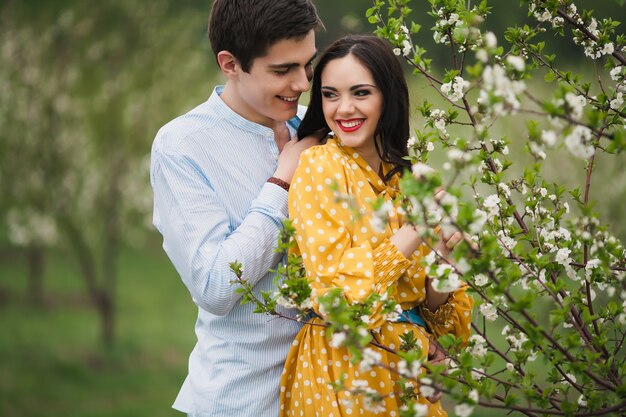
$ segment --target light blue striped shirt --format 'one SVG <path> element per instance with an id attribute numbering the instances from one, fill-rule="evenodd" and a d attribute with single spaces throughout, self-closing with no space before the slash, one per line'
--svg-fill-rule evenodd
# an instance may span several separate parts
<path id="1" fill-rule="evenodd" d="M 194 416 L 277 417 L 279 412 L 279 384 L 285 358 L 300 326 L 297 322 L 254 314 L 252 304 L 240 306 L 240 296 L 229 282 L 235 277 L 228 265 L 235 260 L 242 262 L 245 278 L 255 285 L 255 293 L 273 289 L 274 274 L 267 271 L 277 266 L 281 256 L 274 252 L 283 220 L 288 217 L 288 193 L 280 187 L 265 181 L 275 172 L 279 153 L 272 129 L 249 121 L 231 110 L 219 96 L 223 88 L 217 87 L 206 102 L 162 127 L 153 142 L 151 161 L 151 181 L 154 193 L 154 224 L 163 236 L 163 246 L 198 307 L 198 317 L 195 328 L 198 341 L 190 356 L 188 375 L 173 407 Z M 299 107 L 299 115 L 303 114 L 305 108 Z"/>

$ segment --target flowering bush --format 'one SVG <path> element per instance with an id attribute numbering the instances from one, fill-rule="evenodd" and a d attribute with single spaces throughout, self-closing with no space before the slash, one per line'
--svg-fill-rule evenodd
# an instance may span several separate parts
<path id="1" fill-rule="evenodd" d="M 447 335 L 438 340 L 448 359 L 447 366 L 433 366 L 419 361 L 421 351 L 409 333 L 396 351 L 404 360 L 395 372 L 404 377 L 396 391 L 406 404 L 402 416 L 426 416 L 425 406 L 415 403 L 414 387 L 419 384 L 421 396 L 429 396 L 438 388 L 455 401 L 454 414 L 468 417 L 477 406 L 507 410 L 529 416 L 546 415 L 590 416 L 626 414 L 625 352 L 626 328 L 626 250 L 591 208 L 590 185 L 597 153 L 619 155 L 626 147 L 624 94 L 626 90 L 626 59 L 623 54 L 626 37 L 616 32 L 620 24 L 609 18 L 597 20 L 590 11 L 578 9 L 572 0 L 522 0 L 535 24 L 510 28 L 502 36 L 480 29 L 490 10 L 485 0 L 474 6 L 462 0 L 430 0 L 434 43 L 446 45 L 451 51 L 452 65 L 441 79 L 433 72 L 424 48 L 415 44 L 412 38 L 421 27 L 408 19 L 410 0 L 377 0 L 367 13 L 370 22 L 377 25 L 376 33 L 394 44 L 394 51 L 422 75 L 449 106 L 437 109 L 426 99 L 419 107 L 425 123 L 408 143 L 413 169 L 402 178 L 400 203 L 406 219 L 422 229 L 426 241 L 435 242 L 437 225 L 445 234 L 461 230 L 465 237 L 448 261 L 433 249 L 423 262 L 437 289 L 448 292 L 467 282 L 477 304 L 472 335 L 467 346 Z M 354 362 L 367 369 L 381 362 L 368 348 L 368 311 L 374 303 L 384 304 L 389 320 L 397 313 L 395 304 L 384 297 L 372 297 L 362 304 L 348 305 L 338 292 L 324 295 L 332 343 L 350 347 Z M 555 57 L 538 38 L 544 32 L 573 37 L 584 57 L 604 64 L 595 85 L 557 67 Z M 544 174 L 543 163 L 559 164 L 554 155 L 562 147 L 584 168 L 580 189 L 549 183 Z M 509 157 L 509 140 L 497 136 L 496 129 L 518 116 L 528 115 L 524 146 L 532 162 L 516 171 Z M 426 165 L 430 153 L 439 147 L 447 153 L 445 185 L 441 176 Z M 381 395 L 369 387 L 347 386 L 332 380 L 338 388 L 368 397 L 371 410 L 375 410 Z M 301 292 L 302 275 L 282 286 L 280 297 L 293 300 Z M 390 208 L 380 203 L 372 208 L 375 228 L 384 225 Z M 433 197 L 442 184 L 447 192 L 444 198 Z M 538 74 L 547 82 L 543 86 L 530 82 Z M 309 294 L 290 306 L 303 307 Z M 241 269 L 237 281 L 245 283 Z"/>

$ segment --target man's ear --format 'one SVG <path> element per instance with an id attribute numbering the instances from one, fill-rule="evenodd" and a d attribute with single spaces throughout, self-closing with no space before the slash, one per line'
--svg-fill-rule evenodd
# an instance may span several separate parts
<path id="1" fill-rule="evenodd" d="M 240 66 L 238 61 L 233 54 L 228 51 L 220 51 L 217 55 L 217 61 L 219 66 L 221 70 L 228 79 L 236 78 L 241 70 L 241 66 Z"/>

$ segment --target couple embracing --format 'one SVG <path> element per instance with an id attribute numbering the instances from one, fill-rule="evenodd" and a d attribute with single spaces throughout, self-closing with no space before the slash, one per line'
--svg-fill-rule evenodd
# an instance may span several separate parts
<path id="1" fill-rule="evenodd" d="M 165 125 L 157 135 L 152 148 L 151 181 L 154 192 L 154 223 L 164 238 L 164 248 L 198 307 L 197 343 L 189 359 L 189 372 L 173 407 L 192 416 L 374 416 L 357 396 L 345 401 L 344 393 L 335 392 L 328 384 L 344 376 L 347 387 L 354 381 L 365 382 L 385 396 L 378 415 L 399 416 L 398 376 L 391 370 L 401 358 L 377 347 L 385 367 L 378 367 L 364 375 L 350 362 L 347 347 L 332 345 L 323 331 L 324 313 L 314 304 L 310 322 L 304 324 L 288 320 L 268 320 L 266 316 L 252 313 L 252 304 L 240 305 L 229 263 L 239 261 L 256 294 L 273 289 L 274 270 L 283 256 L 275 251 L 284 220 L 290 217 L 295 228 L 296 253 L 301 254 L 309 283 L 318 295 L 339 286 L 349 303 L 362 302 L 370 293 L 391 293 L 397 303 L 421 320 L 390 322 L 374 314 L 370 327 L 380 345 L 399 347 L 401 334 L 412 330 L 423 346 L 425 360 L 442 361 L 442 355 L 429 340 L 448 333 L 467 339 L 472 302 L 462 287 L 451 293 L 435 292 L 421 265 L 421 258 L 429 252 L 416 230 L 393 211 L 384 230 L 372 227 L 369 215 L 359 216 L 335 200 L 329 182 L 367 210 L 378 197 L 391 201 L 398 190 L 398 179 L 409 163 L 405 160 L 409 135 L 409 94 L 400 64 L 387 43 L 371 35 L 348 36 L 333 42 L 320 56 L 316 64 L 315 32 L 322 24 L 310 0 L 214 0 L 209 21 L 209 37 L 218 65 L 226 79 L 225 85 L 216 87 L 207 101 Z M 437 394 L 427 398 L 417 397 L 431 416 L 445 416 Z M 438 249 L 445 254 L 459 237 L 451 236 L 440 240 Z M 311 89 L 309 108 L 298 106 L 299 95 Z"/>

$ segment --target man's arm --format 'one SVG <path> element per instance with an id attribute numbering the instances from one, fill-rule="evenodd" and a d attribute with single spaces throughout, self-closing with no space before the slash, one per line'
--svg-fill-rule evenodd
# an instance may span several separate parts
<path id="1" fill-rule="evenodd" d="M 151 176 L 154 193 L 155 224 L 164 237 L 164 248 L 197 304 L 207 311 L 217 315 L 225 315 L 235 306 L 240 296 L 230 284 L 234 276 L 229 266 L 232 261 L 242 262 L 245 277 L 253 286 L 279 261 L 280 255 L 274 252 L 283 221 L 287 216 L 287 192 L 273 184 L 265 184 L 258 196 L 252 203 L 248 213 L 237 229 L 231 231 L 227 209 L 219 199 L 210 182 L 190 158 L 154 151 Z"/>
<path id="2" fill-rule="evenodd" d="M 235 306 L 241 296 L 229 282 L 235 278 L 230 268 L 230 262 L 237 261 L 242 263 L 245 277 L 253 286 L 279 262 L 280 254 L 274 253 L 283 221 L 288 216 L 287 205 L 288 193 L 277 185 L 266 183 L 251 205 L 245 218 L 235 230 L 231 230 L 228 210 L 219 199 L 209 180 L 195 164 L 193 160 L 182 155 L 170 154 L 154 150 L 152 155 L 151 178 L 154 194 L 154 223 L 164 237 L 164 248 L 197 304 L 204 309 L 216 315 L 225 315 Z M 284 148 L 279 157 L 278 167 L 274 176 L 290 182 L 301 151 L 319 142 L 312 138 L 299 141 L 291 140 Z"/>

